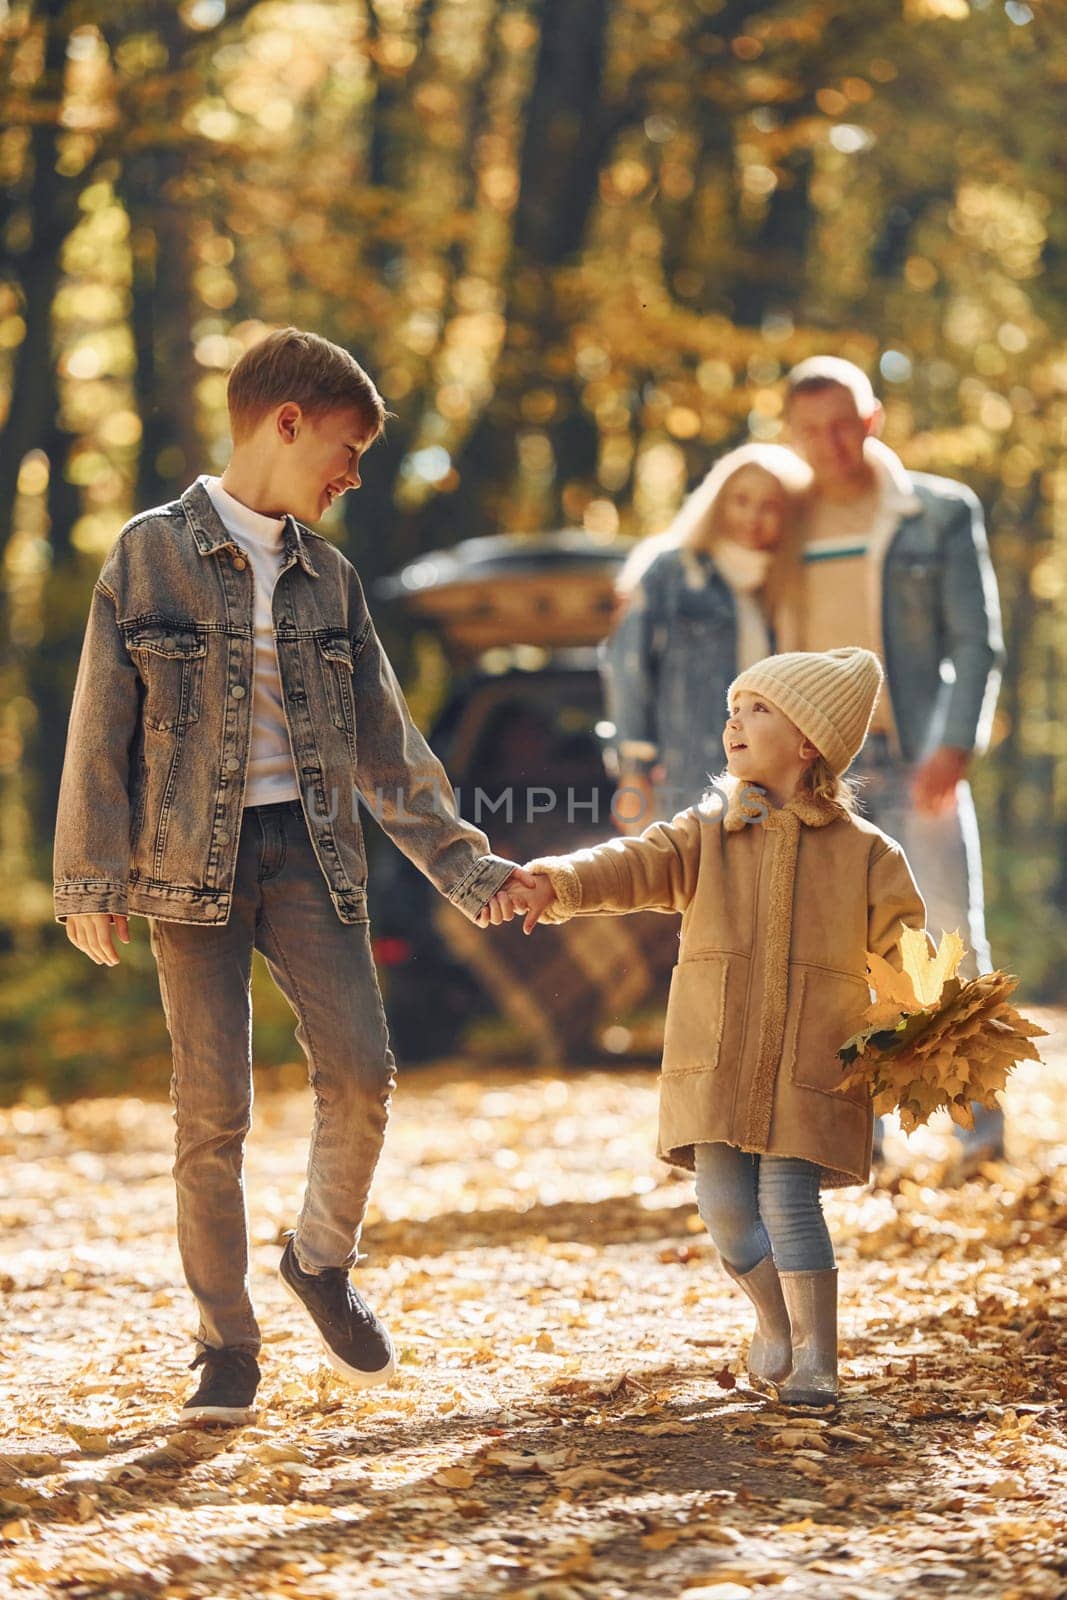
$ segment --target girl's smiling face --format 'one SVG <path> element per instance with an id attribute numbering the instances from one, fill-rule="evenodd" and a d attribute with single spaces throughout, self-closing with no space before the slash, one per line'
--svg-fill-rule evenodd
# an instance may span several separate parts
<path id="1" fill-rule="evenodd" d="M 739 690 L 731 697 L 730 710 L 723 736 L 728 773 L 742 781 L 760 785 L 777 805 L 784 804 L 794 793 L 803 771 L 819 753 L 788 717 L 763 696 L 747 690 Z"/>

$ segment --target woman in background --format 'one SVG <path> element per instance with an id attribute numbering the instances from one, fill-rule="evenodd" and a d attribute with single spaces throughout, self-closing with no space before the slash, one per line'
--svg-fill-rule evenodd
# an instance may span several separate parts
<path id="1" fill-rule="evenodd" d="M 623 832 L 634 833 L 697 802 L 721 761 L 723 707 L 728 686 L 737 674 L 773 652 L 797 647 L 793 536 L 811 479 L 810 468 L 790 450 L 775 444 L 748 443 L 728 453 L 712 468 L 665 532 L 642 541 L 625 563 L 616 586 L 622 616 L 601 650 L 608 716 L 615 728 L 612 752 L 619 789 L 614 810 Z"/>

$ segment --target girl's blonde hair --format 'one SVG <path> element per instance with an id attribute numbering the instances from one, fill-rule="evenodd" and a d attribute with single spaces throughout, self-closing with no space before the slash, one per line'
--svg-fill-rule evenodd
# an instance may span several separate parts
<path id="1" fill-rule="evenodd" d="M 805 767 L 799 785 L 801 793 L 808 798 L 820 801 L 834 802 L 851 812 L 856 809 L 859 790 L 859 783 L 843 774 L 835 773 L 821 753 Z"/>
<path id="2" fill-rule="evenodd" d="M 835 773 L 823 756 L 819 755 L 804 769 L 799 786 L 800 795 L 808 799 L 835 803 L 851 813 L 857 809 L 862 781 Z M 714 795 L 720 798 L 723 791 L 736 781 L 725 768 L 702 794 L 700 804 L 709 803 Z"/>
<path id="3" fill-rule="evenodd" d="M 777 587 L 773 573 L 792 565 L 795 558 L 795 530 L 799 521 L 799 513 L 812 484 L 812 471 L 800 457 L 783 445 L 751 441 L 727 453 L 713 467 L 685 501 L 666 531 L 641 540 L 626 560 L 616 581 L 616 595 L 624 601 L 630 597 L 657 556 L 668 550 L 712 552 L 722 536 L 717 527 L 716 506 L 725 487 L 743 468 L 758 467 L 777 481 L 785 494 L 787 505 L 787 526 L 772 565 L 768 588 Z"/>

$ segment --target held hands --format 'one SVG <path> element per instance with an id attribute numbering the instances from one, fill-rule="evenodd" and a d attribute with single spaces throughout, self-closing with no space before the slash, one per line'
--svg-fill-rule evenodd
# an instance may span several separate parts
<path id="1" fill-rule="evenodd" d="M 75 946 L 86 954 L 97 964 L 112 966 L 119 964 L 119 956 L 114 945 L 111 931 L 113 927 L 123 943 L 130 944 L 127 915 L 104 913 L 87 913 L 68 915 L 65 925 L 68 938 Z"/>
<path id="2" fill-rule="evenodd" d="M 526 935 L 530 935 L 543 914 L 556 899 L 550 878 L 546 874 L 529 872 L 517 866 L 511 875 L 481 910 L 476 920 L 479 926 L 485 927 L 512 920 L 517 913 L 524 916 L 523 928 Z"/>

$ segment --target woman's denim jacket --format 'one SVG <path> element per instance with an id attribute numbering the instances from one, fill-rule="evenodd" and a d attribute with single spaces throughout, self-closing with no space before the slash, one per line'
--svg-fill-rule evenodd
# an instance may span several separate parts
<path id="1" fill-rule="evenodd" d="M 669 548 L 658 555 L 644 572 L 615 631 L 600 649 L 608 718 L 615 725 L 614 746 L 620 779 L 640 770 L 656 773 L 656 813 L 668 817 L 696 802 L 725 761 L 722 742 L 728 688 L 737 671 L 737 622 L 734 595 L 709 554 Z"/>
<path id="2" fill-rule="evenodd" d="M 54 855 L 54 902 L 58 922 L 72 914 L 132 912 L 167 920 L 218 925 L 229 917 L 250 747 L 253 694 L 253 573 L 198 482 L 176 501 L 133 518 L 121 532 L 96 581 L 74 693 L 60 793 Z M 285 717 L 310 838 L 341 922 L 367 921 L 366 864 L 359 807 L 364 802 L 397 844 L 449 900 L 472 918 L 511 873 L 513 864 L 491 854 L 485 834 L 458 818 L 446 773 L 413 723 L 397 679 L 382 649 L 355 568 L 329 541 L 287 517 L 283 534 L 284 555 L 272 602 Z"/>
<path id="3" fill-rule="evenodd" d="M 952 480 L 914 473 L 907 475 L 911 508 L 892 529 L 881 559 L 881 619 L 883 652 L 900 761 L 916 763 L 941 744 L 980 753 L 988 743 L 1003 657 L 997 582 L 989 555 L 980 501 L 967 487 Z M 667 550 L 651 563 L 613 635 L 601 647 L 609 718 L 615 723 L 614 752 L 620 775 L 663 768 L 666 793 L 680 808 L 691 803 L 724 761 L 721 741 L 726 715 L 726 692 L 734 671 L 736 629 L 732 594 L 709 563 L 703 587 L 693 588 L 678 550 Z M 665 797 L 656 796 L 661 810 L 670 816 Z"/>

